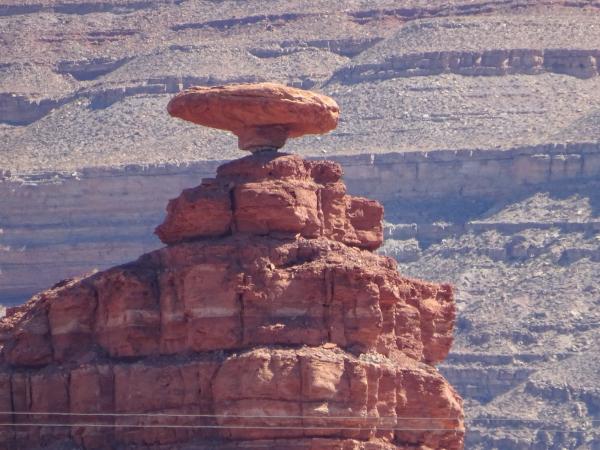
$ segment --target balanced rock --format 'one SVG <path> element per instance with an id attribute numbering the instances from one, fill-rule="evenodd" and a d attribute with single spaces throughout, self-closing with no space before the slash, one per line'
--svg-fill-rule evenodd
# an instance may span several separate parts
<path id="1" fill-rule="evenodd" d="M 201 125 L 230 131 L 237 135 L 239 148 L 253 152 L 265 149 L 277 149 L 283 147 L 287 139 L 308 134 L 322 134 L 332 130 L 338 125 L 339 107 L 333 99 L 319 94 L 272 83 L 258 83 L 221 86 L 217 87 L 192 87 L 181 92 L 172 99 L 168 105 L 168 112 L 173 116 Z"/>
<path id="2" fill-rule="evenodd" d="M 394 260 L 372 253 L 382 242 L 382 207 L 377 202 L 347 195 L 340 165 L 329 161 L 307 162 L 298 157 L 275 152 L 261 152 L 220 166 L 217 175 L 169 202 L 167 218 L 156 231 L 167 246 L 141 256 L 137 261 L 60 283 L 10 311 L 0 325 L 0 448 L 21 449 L 62 448 L 101 449 L 270 449 L 323 450 L 462 449 L 464 436 L 463 401 L 433 365 L 445 359 L 451 346 L 455 314 L 452 287 L 401 277 Z"/>

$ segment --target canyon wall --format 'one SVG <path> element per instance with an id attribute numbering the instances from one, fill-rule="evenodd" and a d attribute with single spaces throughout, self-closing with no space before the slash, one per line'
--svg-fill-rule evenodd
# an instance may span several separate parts
<path id="1" fill-rule="evenodd" d="M 387 57 L 381 63 L 360 63 L 341 69 L 333 75 L 332 80 L 350 84 L 400 77 L 421 76 L 431 76 L 450 73 L 466 76 L 499 76 L 511 74 L 528 74 L 553 73 L 569 75 L 581 78 L 589 78 L 598 75 L 598 60 L 600 56 L 599 50 L 549 49 L 495 49 L 476 51 L 441 51 L 406 54 Z"/>
<path id="2" fill-rule="evenodd" d="M 599 70 L 600 50 L 551 49 L 496 49 L 477 51 L 441 51 L 404 54 L 385 57 L 382 62 L 353 63 L 336 70 L 325 83 L 355 84 L 394 78 L 448 74 L 468 76 L 497 76 L 517 74 L 532 75 L 546 73 L 562 74 L 584 79 L 598 76 Z M 83 87 L 67 95 L 49 98 L 10 93 L 0 93 L 0 123 L 15 125 L 27 125 L 39 120 L 54 109 L 74 101 L 88 99 L 92 108 L 105 108 L 128 97 L 139 95 L 175 94 L 184 88 L 197 85 L 208 86 L 218 84 L 224 81 L 212 76 L 156 76 L 144 79 L 132 79 L 125 83 L 108 83 Z M 60 61 L 57 72 L 70 75 L 77 80 L 92 80 L 127 63 L 132 58 L 124 58 L 112 60 L 100 58 L 92 61 Z M 340 54 L 351 54 L 358 49 L 374 44 L 372 39 L 353 42 L 337 41 L 310 42 L 316 48 L 339 48 Z M 253 49 L 249 52 L 262 58 L 273 58 L 287 54 L 285 42 L 280 49 Z M 304 77 L 301 81 L 290 78 L 288 84 L 295 87 L 311 88 L 321 80 Z M 261 75 L 230 77 L 226 82 L 256 82 L 262 80 Z"/>
<path id="3" fill-rule="evenodd" d="M 50 286 L 58 280 L 97 268 L 101 269 L 130 260 L 136 255 L 161 246 L 151 231 L 163 219 L 165 202 L 186 187 L 197 184 L 201 178 L 213 175 L 220 161 L 204 161 L 184 166 L 97 168 L 85 169 L 75 173 L 47 173 L 20 175 L 4 172 L 0 177 L 0 297 L 5 305 L 21 302 L 37 291 Z M 417 152 L 332 157 L 342 165 L 349 191 L 384 201 L 427 199 L 461 198 L 490 200 L 550 183 L 599 178 L 600 172 L 600 144 L 548 145 L 501 150 L 484 150 Z M 423 238 L 441 237 L 453 231 L 442 226 L 418 229 Z M 388 228 L 389 238 L 418 231 Z"/>

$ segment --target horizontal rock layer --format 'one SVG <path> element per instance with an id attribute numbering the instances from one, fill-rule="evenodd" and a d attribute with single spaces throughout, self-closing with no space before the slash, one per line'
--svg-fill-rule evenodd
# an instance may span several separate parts
<path id="1" fill-rule="evenodd" d="M 385 58 L 384 62 L 356 64 L 338 70 L 332 76 L 332 80 L 351 84 L 374 80 L 381 80 L 399 77 L 428 76 L 450 73 L 466 76 L 499 76 L 513 74 L 529 74 L 552 73 L 563 74 L 583 78 L 590 78 L 598 75 L 599 71 L 598 60 L 600 56 L 599 50 L 552 49 L 494 49 L 492 50 L 470 51 L 453 50 L 396 55 Z"/>
<path id="2" fill-rule="evenodd" d="M 54 172 L 31 175 L 20 180 L 9 173 L 0 174 L 0 211 L 3 232 L 0 236 L 0 296 L 6 305 L 22 302 L 38 291 L 52 285 L 55 281 L 97 268 L 103 269 L 125 262 L 157 247 L 160 242 L 151 236 L 151 229 L 162 220 L 165 202 L 184 188 L 198 183 L 198 177 L 213 174 L 217 164 L 211 161 L 184 166 L 146 167 L 137 166 L 115 169 L 89 169 L 69 175 Z M 334 159 L 344 165 L 344 178 L 351 193 L 361 192 L 379 200 L 389 200 L 398 195 L 416 203 L 431 198 L 453 197 L 492 200 L 502 197 L 507 192 L 519 193 L 549 183 L 596 179 L 600 174 L 600 146 L 591 144 L 549 145 L 502 150 L 388 154 L 338 157 Z M 417 233 L 442 237 L 436 230 L 427 231 L 421 226 Z M 32 208 L 21 208 L 25 201 Z"/>
<path id="3" fill-rule="evenodd" d="M 356 439 L 358 443 L 380 436 L 383 448 L 419 443 L 436 448 L 459 448 L 463 431 L 460 399 L 435 369 L 423 363 L 443 360 L 449 350 L 454 313 L 451 288 L 399 277 L 394 261 L 323 238 L 290 240 L 238 236 L 173 245 L 141 257 L 137 262 L 63 283 L 35 297 L 24 306 L 10 309 L 2 323 L 2 361 L 0 398 L 4 410 L 19 412 L 149 413 L 202 414 L 211 417 L 115 416 L 68 416 L 66 423 L 118 424 L 116 428 L 65 427 L 15 428 L 16 432 L 2 435 L 13 448 L 34 448 L 61 439 L 71 439 L 88 449 L 116 444 L 153 445 L 176 443 L 189 440 L 232 439 L 237 440 L 306 437 Z M 65 423 L 65 417 L 41 415 L 8 416 L 14 423 Z M 219 426 L 215 428 L 127 428 L 131 424 Z M 321 445 L 308 440 L 305 448 L 335 448 L 335 441 Z M 225 418 L 220 416 L 251 416 L 256 414 L 272 418 Z M 406 431 L 415 428 L 443 430 L 435 433 Z M 272 345 L 302 347 L 295 349 L 272 349 Z M 150 358 L 133 364 L 125 358 Z M 361 419 L 332 419 L 357 416 Z"/>
<path id="4" fill-rule="evenodd" d="M 309 74 L 303 74 L 302 78 L 309 87 L 328 81 L 350 84 L 401 77 L 428 76 L 450 73 L 466 76 L 499 76 L 515 74 L 529 74 L 556 73 L 585 79 L 597 76 L 600 71 L 598 63 L 600 51 L 585 49 L 564 49 L 501 48 L 479 51 L 455 50 L 401 54 L 385 57 L 382 62 L 353 62 L 324 75 L 325 80 L 311 79 Z M 43 118 L 53 110 L 71 102 L 89 100 L 94 108 L 105 108 L 117 102 L 136 95 L 176 94 L 184 87 L 188 88 L 197 85 L 213 85 L 217 82 L 260 82 L 266 78 L 259 76 L 250 76 L 221 80 L 208 76 L 202 77 L 186 74 L 179 76 L 159 75 L 142 79 L 133 79 L 116 86 L 111 82 L 90 86 L 83 86 L 76 91 L 52 96 L 33 94 L 0 93 L 0 123 L 21 126 L 33 123 Z M 88 61 L 59 61 L 58 73 L 67 73 L 80 80 L 92 79 L 126 62 L 131 58 L 124 58 L 116 61 L 92 63 Z M 335 41 L 317 41 L 308 42 L 316 48 L 323 47 L 334 50 L 336 45 L 345 45 Z M 269 49 L 250 49 L 249 53 L 266 58 L 280 55 L 271 55 Z M 291 76 L 286 84 L 297 87 L 306 87 L 303 83 Z M 374 38 L 363 45 L 367 47 L 378 40 Z M 282 49 L 278 52 L 285 52 L 285 42 Z M 359 50 L 349 48 L 350 52 Z"/>
<path id="5" fill-rule="evenodd" d="M 462 407 L 454 391 L 437 372 L 429 366 L 405 359 L 401 368 L 385 357 L 355 358 L 336 348 L 273 349 L 260 347 L 251 351 L 227 355 L 212 353 L 196 359 L 176 360 L 164 358 L 149 363 L 95 362 L 70 369 L 50 367 L 42 373 L 0 373 L 0 405 L 3 410 L 15 410 L 14 423 L 45 423 L 49 426 L 30 429 L 15 427 L 16 432 L 2 432 L 2 444 L 15 448 L 32 448 L 47 445 L 59 439 L 69 439 L 86 448 L 110 448 L 114 445 L 155 446 L 164 444 L 176 449 L 179 442 L 194 440 L 207 445 L 194 448 L 256 448 L 265 444 L 263 440 L 277 440 L 265 448 L 282 448 L 287 439 L 301 439 L 297 448 L 337 448 L 335 442 L 350 441 L 342 448 L 402 448 L 419 444 L 434 448 L 459 449 L 456 443 L 462 431 Z M 77 427 L 51 427 L 52 424 L 82 424 L 101 423 L 105 428 Z M 75 413 L 71 416 L 55 416 L 40 414 L 48 411 Z M 380 446 L 363 447 L 365 441 L 380 438 Z M 235 440 L 230 447 L 221 447 L 225 440 Z M 210 446 L 211 441 L 219 442 L 218 447 Z"/>
<path id="6" fill-rule="evenodd" d="M 451 287 L 402 278 L 397 272 L 393 260 L 320 238 L 312 240 L 282 241 L 267 237 L 244 238 L 231 237 L 207 242 L 202 241 L 170 246 L 143 256 L 138 262 L 118 267 L 55 287 L 35 297 L 24 307 L 10 308 L 3 325 L 5 335 L 3 356 L 6 362 L 14 366 L 36 367 L 56 362 L 61 363 L 96 356 L 126 357 L 250 348 L 256 345 L 319 345 L 330 342 L 357 354 L 374 350 L 387 356 L 403 354 L 425 362 L 439 362 L 445 358 L 449 350 L 455 313 Z"/>

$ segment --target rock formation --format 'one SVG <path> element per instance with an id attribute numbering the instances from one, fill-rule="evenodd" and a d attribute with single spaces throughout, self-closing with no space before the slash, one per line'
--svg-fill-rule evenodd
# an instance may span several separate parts
<path id="1" fill-rule="evenodd" d="M 0 380 L 1 448 L 26 449 L 76 444 L 82 448 L 231 449 L 462 449 L 464 430 L 461 398 L 432 365 L 445 359 L 451 345 L 455 311 L 451 287 L 401 277 L 392 259 L 371 253 L 382 244 L 382 207 L 377 202 L 347 195 L 340 165 L 327 161 L 305 161 L 296 156 L 271 151 L 258 153 L 220 166 L 215 179 L 207 179 L 170 202 L 164 223 L 157 228 L 157 234 L 168 246 L 141 256 L 137 261 L 76 279 L 63 281 L 19 307 L 12 308 L 0 323 Z"/>
<path id="2" fill-rule="evenodd" d="M 339 110 L 338 105 L 331 98 L 308 91 L 292 88 L 273 83 L 258 83 L 212 87 L 192 87 L 176 95 L 169 103 L 168 110 L 171 115 L 205 126 L 231 131 L 239 138 L 239 149 L 254 151 L 267 148 L 276 149 L 282 148 L 288 137 L 297 137 L 307 134 L 321 134 L 333 130 L 337 125 Z"/>

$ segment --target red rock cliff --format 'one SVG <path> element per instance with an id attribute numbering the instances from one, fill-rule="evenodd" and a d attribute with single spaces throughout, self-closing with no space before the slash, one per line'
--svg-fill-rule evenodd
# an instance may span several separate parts
<path id="1" fill-rule="evenodd" d="M 15 309 L 1 322 L 0 422 L 15 424 L 1 427 L 0 448 L 27 449 L 73 444 L 82 448 L 239 449 L 461 449 L 464 443 L 462 400 L 432 365 L 444 359 L 451 344 L 455 311 L 451 287 L 401 278 L 392 259 L 371 253 L 382 243 L 382 207 L 376 202 L 346 195 L 339 165 L 331 162 L 309 162 L 295 156 L 266 151 L 220 166 L 216 177 L 186 191 L 169 203 L 167 219 L 156 231 L 167 246 L 128 264 L 56 285 Z M 72 413 L 62 416 L 43 413 Z"/>

